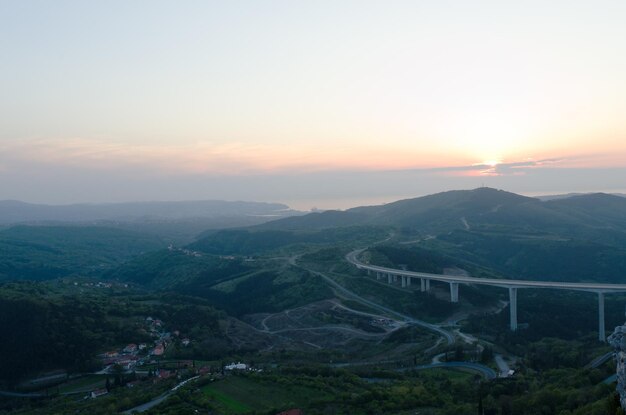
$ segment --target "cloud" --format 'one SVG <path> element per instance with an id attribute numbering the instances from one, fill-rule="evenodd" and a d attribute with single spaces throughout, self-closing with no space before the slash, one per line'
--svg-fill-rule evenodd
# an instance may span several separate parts
<path id="1" fill-rule="evenodd" d="M 481 163 L 469 165 L 448 166 L 422 169 L 410 169 L 415 172 L 419 172 L 450 176 L 504 176 L 525 174 L 531 169 L 536 168 L 560 165 L 570 159 L 567 158 L 550 158 L 538 160 L 529 160 L 510 162 L 499 162 L 492 164 Z"/>
<path id="2" fill-rule="evenodd" d="M 480 172 L 481 174 L 488 175 L 497 175 L 501 176 L 506 175 L 516 175 L 525 174 L 530 169 L 542 167 L 548 167 L 546 166 L 561 164 L 568 160 L 565 158 L 549 158 L 551 159 L 535 160 L 529 160 L 516 162 L 500 163 L 493 165 L 481 166 L 486 168 Z"/>
<path id="3" fill-rule="evenodd" d="M 31 139 L 0 142 L 0 152 L 2 156 L 0 171 L 3 175 L 10 173 L 18 174 L 35 173 L 41 177 L 55 171 L 72 171 L 76 174 L 92 173 L 101 177 L 113 176 L 124 177 L 165 177 L 208 176 L 221 177 L 232 176 L 245 177 L 285 174 L 289 175 L 321 172 L 328 172 L 331 176 L 339 173 L 366 172 L 413 174 L 420 177 L 455 177 L 459 178 L 514 177 L 527 175 L 538 169 L 575 167 L 579 168 L 599 166 L 605 158 L 600 154 L 588 157 L 574 156 L 518 160 L 479 164 L 455 163 L 453 158 L 434 157 L 425 153 L 417 154 L 405 149 L 381 149 L 364 143 L 358 146 L 340 146 L 330 149 L 312 143 L 298 146 L 236 142 L 197 141 L 192 143 L 168 144 L 123 143 L 118 141 L 98 139 L 71 138 L 67 139 Z M 436 161 L 449 163 L 448 165 L 432 166 Z M 430 162 L 431 166 L 415 167 Z"/>
<path id="4" fill-rule="evenodd" d="M 291 160 L 295 163 L 308 164 L 305 160 L 288 147 L 266 145 L 248 144 L 239 142 L 229 143 L 214 143 L 207 141 L 179 145 L 139 144 L 130 144 L 111 141 L 76 138 L 70 139 L 53 139 L 21 140 L 3 144 L 0 148 L 8 161 L 15 165 L 24 162 L 101 170 L 115 170 L 119 169 L 152 171 L 167 174 L 198 174 L 202 173 L 233 174 L 250 173 L 282 167 L 289 168 L 289 162 L 284 166 L 280 166 L 280 161 Z"/>
<path id="5" fill-rule="evenodd" d="M 138 172 L 142 171 L 161 174 L 262 174 L 280 172 L 308 172 L 334 170 L 388 170 L 391 165 L 402 169 L 413 168 L 417 164 L 426 164 L 442 158 L 428 153 L 400 148 L 382 148 L 364 142 L 353 145 L 322 146 L 314 142 L 303 145 L 250 143 L 242 141 L 230 142 L 221 142 L 209 140 L 177 144 L 162 144 L 128 143 L 95 139 L 72 138 L 68 139 L 35 139 L 13 140 L 0 145 L 0 149 L 6 162 L 15 166 L 23 163 L 83 168 L 91 170 L 122 170 Z"/>

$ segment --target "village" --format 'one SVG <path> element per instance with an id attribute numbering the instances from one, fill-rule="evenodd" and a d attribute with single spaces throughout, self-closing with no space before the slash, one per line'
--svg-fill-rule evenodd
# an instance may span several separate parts
<path id="1" fill-rule="evenodd" d="M 178 329 L 171 332 L 165 330 L 165 325 L 162 320 L 147 316 L 144 322 L 146 331 L 155 339 L 152 343 L 130 343 L 119 349 L 105 352 L 97 356 L 102 364 L 102 369 L 95 374 L 102 375 L 112 375 L 118 387 L 121 383 L 128 387 L 134 387 L 143 381 L 151 380 L 153 382 L 174 378 L 180 379 L 197 374 L 206 374 L 212 371 L 210 367 L 205 366 L 195 369 L 195 361 L 185 360 L 162 361 L 162 358 L 168 347 L 177 342 L 183 347 L 188 347 L 191 341 L 188 337 L 182 337 Z M 107 383 L 105 388 L 99 388 L 90 392 L 89 397 L 94 398 L 107 394 L 110 389 L 110 382 L 107 376 Z"/>
<path id="2" fill-rule="evenodd" d="M 113 387 L 124 386 L 130 388 L 136 387 L 143 382 L 150 382 L 154 384 L 168 379 L 182 381 L 174 388 L 179 387 L 187 381 L 202 376 L 210 375 L 215 379 L 223 377 L 226 372 L 235 371 L 257 371 L 244 362 L 234 362 L 221 366 L 197 365 L 195 360 L 163 359 L 166 350 L 175 343 L 179 343 L 181 347 L 188 347 L 191 341 L 188 337 L 184 337 L 177 329 L 170 332 L 165 330 L 165 323 L 161 320 L 147 316 L 144 322 L 146 329 L 155 340 L 151 343 L 130 343 L 119 349 L 105 352 L 97 356 L 102 364 L 102 369 L 94 374 L 101 375 L 108 375 L 105 385 L 89 392 L 85 398 L 96 398 L 108 394 Z M 109 375 L 113 380 L 109 380 Z"/>

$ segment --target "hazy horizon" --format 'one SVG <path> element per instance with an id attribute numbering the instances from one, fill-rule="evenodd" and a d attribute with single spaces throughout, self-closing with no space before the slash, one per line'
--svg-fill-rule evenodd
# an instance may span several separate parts
<path id="1" fill-rule="evenodd" d="M 112 201 L 101 201 L 79 200 L 71 202 L 61 203 L 52 203 L 13 199 L 2 199 L 1 201 L 14 201 L 26 203 L 53 206 L 84 205 L 99 205 L 133 203 L 156 203 L 212 201 L 243 202 L 277 203 L 286 205 L 288 208 L 301 211 L 309 211 L 317 209 L 322 210 L 344 210 L 356 207 L 386 204 L 405 199 L 417 198 L 437 193 L 458 190 L 473 190 L 477 188 L 465 188 L 463 189 L 446 189 L 438 191 L 421 194 L 389 196 L 369 197 L 351 197 L 309 200 L 305 199 L 293 201 L 285 200 L 264 200 L 242 199 L 216 199 L 212 198 L 198 199 L 135 199 Z M 601 193 L 622 195 L 626 195 L 626 189 L 619 188 L 615 189 L 602 191 L 576 190 L 560 192 L 511 192 L 530 197 L 555 196 L 570 194 L 586 194 Z M 507 189 L 497 189 L 499 190 L 510 191 Z"/>

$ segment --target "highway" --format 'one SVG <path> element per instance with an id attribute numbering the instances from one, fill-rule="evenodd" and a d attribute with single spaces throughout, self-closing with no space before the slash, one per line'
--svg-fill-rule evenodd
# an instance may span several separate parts
<path id="1" fill-rule="evenodd" d="M 607 361 L 614 357 L 614 352 L 610 351 L 596 358 L 587 365 L 586 367 L 591 368 L 597 368 L 604 364 Z"/>
<path id="2" fill-rule="evenodd" d="M 350 252 L 345 259 L 360 269 L 364 269 L 387 274 L 397 275 L 401 275 L 414 278 L 421 278 L 438 281 L 454 283 L 488 285 L 509 288 L 542 288 L 563 289 L 605 293 L 610 292 L 626 292 L 626 284 L 590 283 L 525 280 L 481 278 L 466 276 L 456 276 L 408 271 L 367 264 L 363 263 L 358 259 L 358 255 L 366 249 L 361 249 Z"/>

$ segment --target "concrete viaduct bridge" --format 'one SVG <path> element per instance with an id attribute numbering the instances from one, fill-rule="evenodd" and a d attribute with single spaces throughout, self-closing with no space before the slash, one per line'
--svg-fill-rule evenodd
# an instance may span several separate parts
<path id="1" fill-rule="evenodd" d="M 424 273 L 389 268 L 363 263 L 358 259 L 358 255 L 366 249 L 361 249 L 349 253 L 345 258 L 359 269 L 376 273 L 377 279 L 387 278 L 388 283 L 391 284 L 400 278 L 402 287 L 407 287 L 411 285 L 413 279 L 420 279 L 421 291 L 430 291 L 430 280 L 449 283 L 450 289 L 450 301 L 456 303 L 459 299 L 459 284 L 487 285 L 507 288 L 509 292 L 510 328 L 513 332 L 517 330 L 517 290 L 527 288 L 541 288 L 583 291 L 596 293 L 598 298 L 598 332 L 600 341 L 606 342 L 604 310 L 604 297 L 605 293 L 626 292 L 626 284 L 588 283 L 560 282 L 523 280 L 496 279 Z"/>

